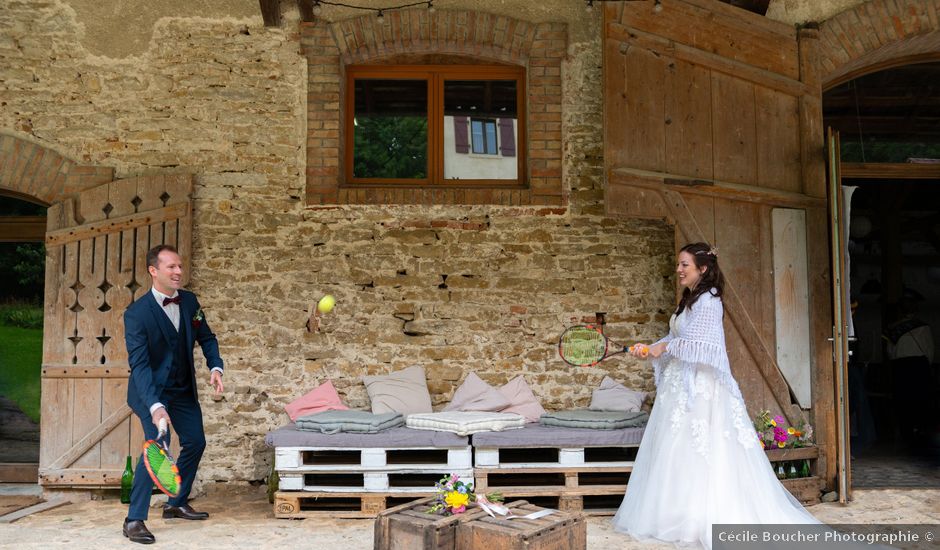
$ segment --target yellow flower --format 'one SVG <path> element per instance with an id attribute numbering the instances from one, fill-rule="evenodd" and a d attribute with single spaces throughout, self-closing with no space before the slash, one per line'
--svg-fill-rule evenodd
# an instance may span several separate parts
<path id="1" fill-rule="evenodd" d="M 796 431 L 793 427 L 789 427 L 787 430 L 788 434 L 790 435 L 794 435 Z"/>
<path id="2" fill-rule="evenodd" d="M 445 502 L 449 507 L 454 508 L 467 505 L 469 501 L 469 496 L 466 494 L 460 493 L 456 491 L 451 491 L 445 498 Z"/>
<path id="3" fill-rule="evenodd" d="M 777 424 L 775 420 L 771 419 L 770 422 L 771 425 L 775 427 L 777 426 Z"/>
<path id="4" fill-rule="evenodd" d="M 780 448 L 784 448 L 785 446 L 785 442 L 778 442 L 777 445 Z"/>

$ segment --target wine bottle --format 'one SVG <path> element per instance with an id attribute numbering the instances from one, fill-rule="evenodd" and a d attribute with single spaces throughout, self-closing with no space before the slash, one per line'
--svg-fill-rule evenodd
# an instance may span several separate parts
<path id="1" fill-rule="evenodd" d="M 132 462 L 131 456 L 128 455 L 126 459 L 126 465 L 121 478 L 121 485 L 120 502 L 123 504 L 130 504 L 130 499 L 131 491 L 133 484 L 133 480 L 134 474 L 131 466 Z"/>

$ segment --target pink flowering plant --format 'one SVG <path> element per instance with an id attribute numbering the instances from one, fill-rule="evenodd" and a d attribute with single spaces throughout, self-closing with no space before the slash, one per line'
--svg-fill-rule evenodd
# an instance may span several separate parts
<path id="1" fill-rule="evenodd" d="M 503 501 L 502 495 L 498 492 L 477 496 L 473 490 L 473 484 L 462 482 L 457 474 L 451 474 L 442 479 L 434 485 L 437 493 L 435 502 L 428 511 L 428 513 L 436 513 L 447 516 L 464 513 L 472 502 L 482 502 L 487 503 Z"/>
<path id="2" fill-rule="evenodd" d="M 753 422 L 759 440 L 763 449 L 808 447 L 812 445 L 813 427 L 802 419 L 794 426 L 788 426 L 784 417 L 780 415 L 771 416 L 770 410 L 760 410 Z"/>

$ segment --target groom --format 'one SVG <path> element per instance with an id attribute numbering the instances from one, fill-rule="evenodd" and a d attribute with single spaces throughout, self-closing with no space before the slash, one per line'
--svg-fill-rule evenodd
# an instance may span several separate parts
<path id="1" fill-rule="evenodd" d="M 197 396 L 195 367 L 193 361 L 194 342 L 198 340 L 210 371 L 210 383 L 219 395 L 223 390 L 222 376 L 223 366 L 216 338 L 208 326 L 195 294 L 181 289 L 183 263 L 176 250 L 170 245 L 158 245 L 147 253 L 147 266 L 152 279 L 152 289 L 129 306 L 124 315 L 125 338 L 131 372 L 129 381 L 127 402 L 140 419 L 146 439 L 156 439 L 160 420 L 164 418 L 180 438 L 181 449 L 177 462 L 182 482 L 178 496 L 170 499 L 163 509 L 163 518 L 179 518 L 191 520 L 208 519 L 208 513 L 196 511 L 186 503 L 206 444 L 201 411 Z M 156 541 L 146 526 L 153 484 L 142 458 L 136 468 L 128 513 L 123 526 L 123 534 L 134 542 L 150 544 Z"/>

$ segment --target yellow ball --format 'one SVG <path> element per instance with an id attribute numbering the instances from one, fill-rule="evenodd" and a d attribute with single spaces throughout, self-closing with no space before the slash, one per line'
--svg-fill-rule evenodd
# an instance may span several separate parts
<path id="1" fill-rule="evenodd" d="M 317 309 L 320 313 L 325 314 L 329 313 L 333 308 L 335 304 L 335 298 L 329 294 L 322 297 L 319 301 L 317 305 Z"/>

